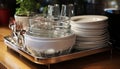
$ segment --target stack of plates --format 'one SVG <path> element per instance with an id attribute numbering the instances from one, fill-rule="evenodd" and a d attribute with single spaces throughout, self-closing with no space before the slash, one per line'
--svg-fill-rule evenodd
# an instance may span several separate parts
<path id="1" fill-rule="evenodd" d="M 108 27 L 107 29 L 108 25 L 107 21 L 108 17 L 100 15 L 83 15 L 81 16 L 76 16 L 72 17 L 71 27 L 72 31 L 76 34 L 77 38 L 76 39 L 76 43 L 74 47 L 76 49 L 81 50 L 94 48 L 107 46 L 109 41 L 109 36 Z"/>

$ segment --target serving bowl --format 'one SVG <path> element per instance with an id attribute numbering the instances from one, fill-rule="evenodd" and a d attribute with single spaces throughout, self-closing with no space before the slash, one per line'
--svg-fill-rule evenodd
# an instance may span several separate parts
<path id="1" fill-rule="evenodd" d="M 52 57 L 61 55 L 70 53 L 70 52 L 72 48 L 75 43 L 76 35 L 73 33 L 68 33 L 70 34 L 65 36 L 53 38 L 47 37 L 43 37 L 31 35 L 29 32 L 26 32 L 25 37 L 25 45 L 28 51 L 33 55 L 39 57 L 44 57 L 44 58 L 48 57 Z"/>

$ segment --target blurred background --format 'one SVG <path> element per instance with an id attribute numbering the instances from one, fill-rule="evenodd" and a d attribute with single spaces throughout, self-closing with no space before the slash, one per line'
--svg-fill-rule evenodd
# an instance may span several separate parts
<path id="1" fill-rule="evenodd" d="M 110 34 L 111 38 L 110 40 L 114 46 L 114 47 L 119 48 L 120 44 L 119 45 L 120 41 L 120 29 L 119 31 L 120 22 L 119 24 L 120 20 L 119 22 L 120 14 L 120 0 L 35 0 L 40 3 L 39 11 L 38 9 L 37 12 L 42 13 L 44 11 L 43 8 L 50 4 L 60 4 L 58 5 L 67 4 L 65 5 L 69 4 L 73 4 L 74 6 L 74 11 L 75 15 L 74 13 L 75 16 L 82 15 L 104 15 L 109 17 L 108 21 L 109 25 L 109 29 L 108 27 Z M 12 17 L 14 18 L 15 11 L 17 7 L 20 7 L 18 6 L 20 5 L 16 4 L 16 0 L 0 0 L 0 25 L 7 26 L 9 23 L 10 18 Z"/>

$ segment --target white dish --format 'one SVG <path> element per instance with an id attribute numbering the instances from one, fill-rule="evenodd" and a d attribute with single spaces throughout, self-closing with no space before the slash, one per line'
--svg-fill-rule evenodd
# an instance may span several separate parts
<path id="1" fill-rule="evenodd" d="M 72 33 L 70 35 L 62 37 L 56 38 L 44 38 L 40 37 L 32 36 L 29 34 L 25 34 L 25 45 L 30 53 L 34 55 L 36 55 L 36 52 L 40 52 L 39 55 L 40 57 L 41 55 L 41 53 L 45 53 L 45 51 L 47 55 L 50 50 L 50 54 L 52 49 L 52 53 L 59 52 L 63 53 L 62 52 L 62 51 L 67 50 L 68 50 L 68 54 L 70 51 L 70 50 L 75 43 L 76 35 Z"/>
<path id="2" fill-rule="evenodd" d="M 76 43 L 77 45 L 82 46 L 92 44 L 96 45 L 103 44 L 109 41 L 107 40 L 109 39 L 104 39 L 106 40 L 94 41 L 76 41 Z"/>
<path id="3" fill-rule="evenodd" d="M 101 36 L 95 37 L 82 37 L 76 36 L 76 40 L 79 41 L 98 41 L 105 40 L 109 40 L 110 39 L 109 36 L 105 35 Z"/>
<path id="4" fill-rule="evenodd" d="M 74 47 L 76 49 L 80 50 L 89 49 L 102 47 L 107 46 L 109 42 L 108 40 L 101 40 L 103 41 L 99 41 L 89 42 L 91 41 L 85 42 L 77 41 Z"/>
<path id="5" fill-rule="evenodd" d="M 108 24 L 98 24 L 100 25 L 96 24 L 98 25 L 92 24 L 88 25 L 87 23 L 86 25 L 80 24 L 76 24 L 70 23 L 71 25 L 71 27 L 82 29 L 103 29 L 108 27 Z"/>
<path id="6" fill-rule="evenodd" d="M 74 22 L 79 24 L 80 23 L 85 23 L 83 24 L 90 23 L 98 22 L 98 23 L 102 21 L 102 22 L 107 20 L 109 18 L 107 16 L 99 15 L 83 15 L 79 16 L 74 16 L 70 19 L 73 21 L 74 21 Z"/>
<path id="7" fill-rule="evenodd" d="M 108 24 L 101 24 L 103 23 L 95 24 L 76 24 L 72 22 L 70 23 L 72 28 L 73 27 L 74 27 L 86 29 L 102 29 L 108 27 Z"/>
<path id="8" fill-rule="evenodd" d="M 108 31 L 104 30 L 83 30 L 85 29 L 82 30 L 78 29 L 80 30 L 72 29 L 73 32 L 78 36 L 100 36 L 106 33 Z"/>
<path id="9" fill-rule="evenodd" d="M 70 26 L 81 28 L 89 28 L 93 29 L 96 28 L 94 29 L 104 28 L 108 26 L 108 22 L 107 21 L 108 17 L 107 16 L 97 15 L 82 15 L 80 16 L 76 16 L 72 17 L 72 19 L 70 20 L 72 20 L 70 24 L 72 25 Z"/>
<path id="10" fill-rule="evenodd" d="M 91 49 L 104 47 L 109 45 L 107 44 L 109 43 L 105 43 L 105 44 L 96 45 L 92 44 L 80 45 L 81 46 L 78 45 L 74 46 L 74 49 L 81 50 Z"/>

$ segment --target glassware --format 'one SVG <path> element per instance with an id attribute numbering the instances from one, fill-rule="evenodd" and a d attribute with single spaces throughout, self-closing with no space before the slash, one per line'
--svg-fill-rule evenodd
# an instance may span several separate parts
<path id="1" fill-rule="evenodd" d="M 18 37 L 17 39 L 16 31 L 16 27 L 15 20 L 12 18 L 11 18 L 9 23 L 9 27 L 12 31 L 11 37 L 12 37 L 14 43 L 16 44 Z"/>
<path id="2" fill-rule="evenodd" d="M 60 8 L 59 4 L 54 4 L 53 12 L 54 20 L 57 21 L 59 20 L 60 14 Z"/>
<path id="3" fill-rule="evenodd" d="M 69 4 L 67 7 L 67 9 L 69 20 L 70 20 L 73 15 L 74 17 L 74 5 L 73 4 Z"/>
<path id="4" fill-rule="evenodd" d="M 63 4 L 61 10 L 60 18 L 61 20 L 65 20 L 66 18 L 66 5 Z"/>
<path id="5" fill-rule="evenodd" d="M 71 21 L 71 17 L 74 16 L 74 8 L 73 4 L 69 4 L 67 8 L 68 18 L 68 22 L 67 26 L 68 24 L 67 29 L 69 33 L 71 31 L 71 27 L 70 23 Z"/>
<path id="6" fill-rule="evenodd" d="M 73 4 L 68 4 L 70 5 L 62 5 L 61 13 L 60 18 L 60 25 L 62 26 L 62 30 L 64 30 L 64 35 L 65 35 L 71 32 L 71 28 L 70 21 L 71 23 L 71 18 L 74 14 L 74 8 Z"/>
<path id="7" fill-rule="evenodd" d="M 11 28 L 12 32 L 11 38 L 12 36 L 13 43 L 21 48 L 25 48 L 24 45 L 24 33 L 27 31 L 23 30 L 23 24 L 20 22 L 15 23 L 17 22 L 13 19 L 12 18 L 9 24 L 9 28 Z"/>
<path id="8" fill-rule="evenodd" d="M 47 17 L 39 16 L 41 15 L 36 15 L 32 17 L 31 17 L 29 21 L 30 21 L 30 25 L 29 32 L 34 35 L 42 37 L 50 37 L 48 38 L 60 37 L 68 35 L 71 31 L 70 26 L 70 22 L 71 16 L 72 16 L 74 12 L 73 11 L 73 5 L 69 4 L 71 5 L 68 5 L 68 8 L 66 5 L 62 5 L 62 8 L 60 13 L 60 8 L 58 4 L 53 4 L 55 5 L 48 5 L 48 10 Z M 68 11 L 68 15 L 67 13 Z M 67 15 L 69 16 L 66 16 Z"/>

